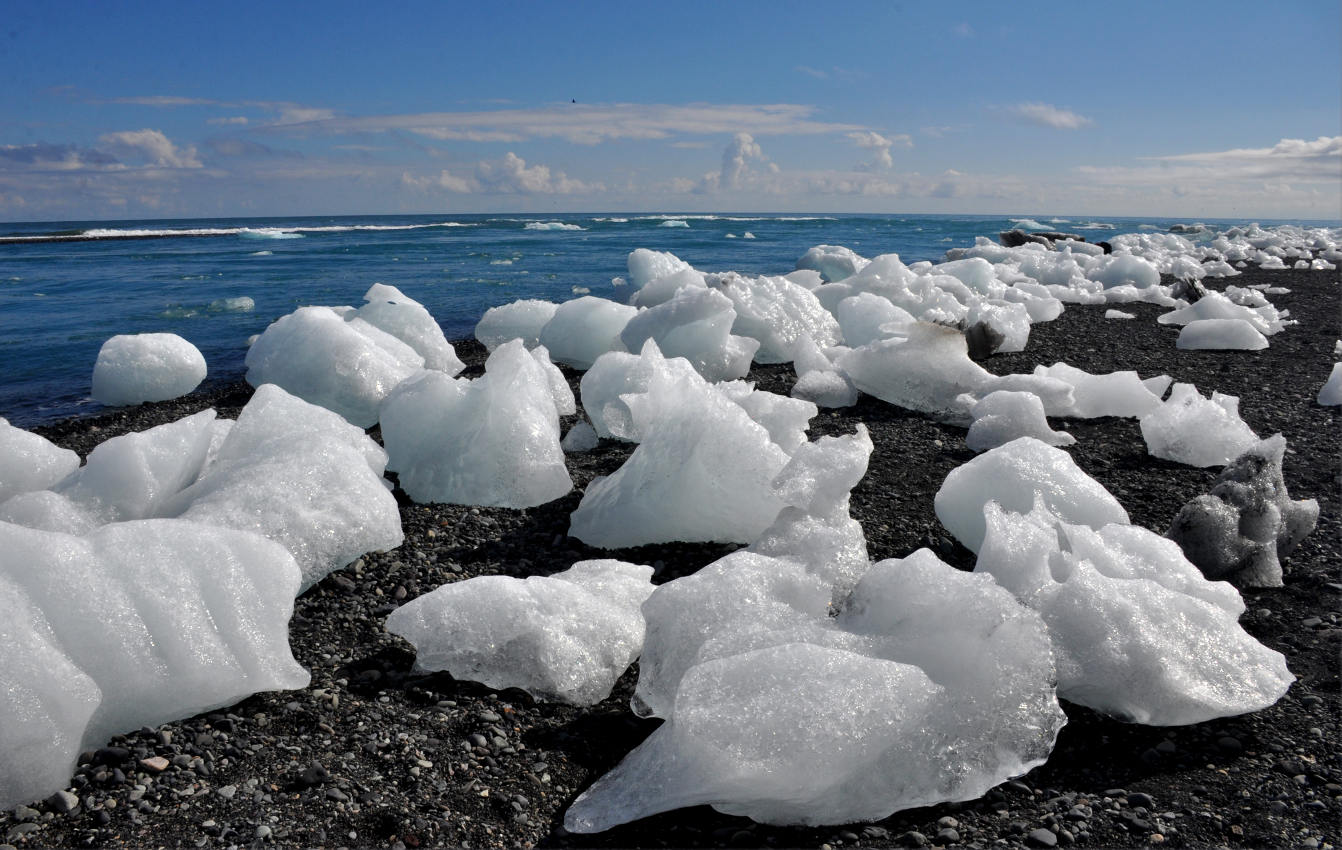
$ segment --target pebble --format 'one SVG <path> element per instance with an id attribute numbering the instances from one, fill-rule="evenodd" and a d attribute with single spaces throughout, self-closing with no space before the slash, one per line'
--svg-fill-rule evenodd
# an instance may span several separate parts
<path id="1" fill-rule="evenodd" d="M 1025 839 L 1027 844 L 1035 847 L 1048 848 L 1052 848 L 1056 846 L 1058 842 L 1058 836 L 1048 829 L 1043 828 L 1039 828 L 1029 832 Z"/>
<path id="2" fill-rule="evenodd" d="M 228 785 L 222 786 L 215 790 L 219 796 L 227 800 L 233 799 L 238 789 L 236 785 Z"/>
<path id="3" fill-rule="evenodd" d="M 1131 807 L 1143 807 L 1149 810 L 1153 809 L 1155 804 L 1152 797 L 1145 793 L 1139 792 L 1128 794 L 1128 802 Z"/>
<path id="4" fill-rule="evenodd" d="M 46 799 L 48 804 L 56 813 L 65 814 L 71 812 L 79 806 L 79 800 L 76 795 L 66 790 L 59 790 Z"/>
<path id="5" fill-rule="evenodd" d="M 33 823 L 21 823 L 11 828 L 6 834 L 6 842 L 13 842 L 25 835 L 36 831 L 41 828 L 39 824 Z"/>
<path id="6" fill-rule="evenodd" d="M 138 762 L 142 768 L 151 773 L 160 773 L 168 768 L 170 763 L 167 759 L 161 756 L 155 756 L 142 759 Z"/>
<path id="7" fill-rule="evenodd" d="M 898 840 L 901 845 L 907 847 L 922 847 L 927 845 L 927 839 L 922 833 L 915 831 L 910 831 L 901 835 Z"/>
<path id="8" fill-rule="evenodd" d="M 940 829 L 936 834 L 935 837 L 936 843 L 944 845 L 960 842 L 960 836 L 957 830 L 953 828 L 948 827 Z"/>
<path id="9" fill-rule="evenodd" d="M 272 835 L 272 830 L 270 826 L 263 824 L 257 827 L 254 834 L 256 839 L 263 841 L 269 839 Z"/>

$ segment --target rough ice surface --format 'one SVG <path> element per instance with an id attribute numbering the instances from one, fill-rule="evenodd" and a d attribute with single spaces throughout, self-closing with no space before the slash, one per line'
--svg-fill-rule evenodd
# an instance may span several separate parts
<path id="1" fill-rule="evenodd" d="M 541 369 L 549 386 L 553 402 L 559 415 L 564 416 L 575 414 L 577 410 L 576 399 L 563 373 L 551 360 L 547 349 L 543 346 L 538 345 L 531 350 L 531 355 Z"/>
<path id="2" fill-rule="evenodd" d="M 647 393 L 624 398 L 642 442 L 621 467 L 611 475 L 592 480 L 572 516 L 569 534 L 593 546 L 612 548 L 673 541 L 751 542 L 771 523 L 783 505 L 772 492 L 771 481 L 788 461 L 788 454 L 771 438 L 768 430 L 722 392 L 704 383 L 699 376 L 676 378 L 664 375 L 654 378 Z"/>
<path id="3" fill-rule="evenodd" d="M 207 368 L 203 355 L 193 344 L 176 334 L 164 333 L 148 333 L 129 335 L 116 335 L 105 341 L 99 351 L 92 375 L 92 397 L 107 406 L 123 406 L 177 398 L 194 390 L 206 376 Z"/>
<path id="4" fill-rule="evenodd" d="M 758 350 L 754 352 L 754 360 L 759 363 L 782 363 L 791 361 L 793 349 L 798 339 L 805 336 L 824 348 L 840 342 L 839 323 L 809 290 L 783 277 L 748 277 L 731 272 L 712 276 L 711 285 L 731 299 L 736 315 L 732 328 L 733 334 L 750 338 L 759 342 Z"/>
<path id="5" fill-rule="evenodd" d="M 639 351 L 647 341 L 653 340 L 666 357 L 685 357 L 707 381 L 742 379 L 749 370 L 752 358 L 759 345 L 759 340 L 734 335 L 731 331 L 737 315 L 732 300 L 717 290 L 688 288 L 681 290 L 671 299 L 654 307 L 640 311 L 627 322 L 620 334 L 621 346 L 628 351 Z"/>
<path id="6" fill-rule="evenodd" d="M 661 811 L 702 803 L 765 823 L 818 825 L 880 819 L 900 809 L 971 798 L 1045 760 L 1065 719 L 1053 695 L 1053 662 L 1041 620 L 990 580 L 955 571 L 924 550 L 905 560 L 878 563 L 856 588 L 851 604 L 835 621 L 779 598 L 794 588 L 766 561 L 714 573 L 718 584 L 680 593 L 672 589 L 697 575 L 661 586 L 647 602 L 650 646 L 655 617 L 690 641 L 703 640 L 689 667 L 678 677 L 668 719 L 650 738 L 576 800 L 564 819 L 571 832 L 594 832 Z M 732 611 L 732 578 L 746 592 L 739 610 Z M 971 614 L 953 624 L 943 613 L 948 604 Z M 753 568 L 763 571 L 755 583 L 733 573 Z M 760 587 L 772 579 L 771 598 L 760 599 Z M 946 747 L 948 735 L 963 743 Z M 696 621 L 687 628 L 680 615 Z"/>
<path id="7" fill-rule="evenodd" d="M 987 452 L 951 471 L 934 498 L 935 513 L 943 525 L 968 549 L 977 553 L 984 539 L 984 505 L 993 500 L 1005 510 L 1023 514 L 1031 510 L 1037 498 L 1041 498 L 1045 506 L 1062 520 L 1095 528 L 1112 523 L 1128 524 L 1129 519 L 1126 511 L 1104 487 L 1080 469 L 1067 452 L 1030 437 L 1022 437 Z"/>
<path id="8" fill-rule="evenodd" d="M 1101 283 L 1107 288 L 1129 285 L 1139 288 L 1153 287 L 1159 285 L 1159 272 L 1148 260 L 1129 254 L 1116 254 L 1102 258 L 1092 266 L 1092 271 L 1086 277 Z"/>
<path id="9" fill-rule="evenodd" d="M 1268 347 L 1268 340 L 1251 323 L 1243 319 L 1203 319 L 1190 322 L 1182 328 L 1176 342 L 1176 348 L 1186 350 L 1214 349 L 1219 350 L 1260 350 Z"/>
<path id="10" fill-rule="evenodd" d="M 1240 417 L 1238 411 L 1238 397 L 1213 392 L 1210 399 L 1204 398 L 1193 384 L 1175 383 L 1168 399 L 1158 408 L 1140 419 L 1140 428 L 1150 454 L 1156 457 L 1193 466 L 1202 467 L 1225 465 L 1258 442 L 1259 438 Z"/>
<path id="11" fill-rule="evenodd" d="M 1258 443 L 1225 467 L 1209 494 L 1197 497 L 1183 506 L 1173 521 L 1167 536 L 1179 544 L 1187 558 L 1210 580 L 1226 580 L 1238 586 L 1263 587 L 1283 586 L 1281 559 L 1315 528 L 1319 512 L 1317 500 L 1291 500 L 1281 470 L 1287 441 L 1280 433 Z"/>
<path id="12" fill-rule="evenodd" d="M 812 402 L 821 408 L 844 408 L 856 404 L 860 394 L 849 378 L 841 373 L 833 370 L 811 370 L 801 375 L 791 390 L 791 395 L 796 398 Z"/>
<path id="13" fill-rule="evenodd" d="M 1342 363 L 1334 363 L 1329 376 L 1319 393 L 1316 400 L 1319 405 L 1326 406 L 1333 406 L 1342 405 Z"/>
<path id="14" fill-rule="evenodd" d="M 1028 436 L 1052 446 L 1072 445 L 1077 441 L 1071 434 L 1053 431 L 1048 424 L 1043 403 L 1037 395 L 1028 392 L 999 390 L 990 393 L 978 400 L 967 399 L 973 421 L 966 436 L 966 446 L 977 453 L 995 448 L 1020 437 Z"/>
<path id="15" fill-rule="evenodd" d="M 969 359 L 964 335 L 955 329 L 933 324 L 917 323 L 908 328 L 906 338 L 881 340 L 852 350 L 840 356 L 836 364 L 861 391 L 895 405 L 928 414 L 945 421 L 962 422 L 968 417 L 956 400 L 961 394 L 974 392 L 993 380 L 994 376 Z"/>
<path id="16" fill-rule="evenodd" d="M 648 340 L 637 355 L 626 352 L 609 352 L 601 356 L 583 376 L 580 382 L 580 394 L 583 407 L 599 437 L 639 442 L 642 433 L 637 430 L 624 396 L 645 394 L 656 376 L 693 379 L 697 374 L 691 364 L 683 358 L 665 358 L 654 340 Z"/>
<path id="17" fill-rule="evenodd" d="M 1211 291 L 1191 305 L 1160 315 L 1157 320 L 1160 324 L 1186 325 L 1199 320 L 1240 320 L 1248 323 L 1265 336 L 1273 335 L 1284 328 L 1286 324 L 1276 309 L 1267 303 L 1254 307 L 1238 304 L 1222 293 Z"/>
<path id="18" fill-rule="evenodd" d="M 582 561 L 559 573 L 522 579 L 500 576 L 481 576 L 445 585 L 400 607 L 387 617 L 387 630 L 410 641 L 416 648 L 416 671 L 447 671 L 457 678 L 481 682 L 494 689 L 518 687 L 538 698 L 583 706 L 592 705 L 608 697 L 616 681 L 641 652 L 645 628 L 641 606 L 653 591 L 651 567 L 612 560 Z"/>
<path id="19" fill-rule="evenodd" d="M 1275 703 L 1294 680 L 1282 655 L 1253 640 L 1236 622 L 1245 605 L 1229 584 L 1206 581 L 1173 542 L 1138 526 L 1114 524 L 1094 528 L 1066 523 L 1042 505 L 1042 499 L 1029 513 L 1016 513 L 989 502 L 985 507 L 986 534 L 975 571 L 989 573 L 1027 605 L 1040 613 L 1047 625 L 1057 660 L 1059 696 L 1125 720 L 1152 725 L 1183 725 L 1260 710 Z"/>
<path id="20" fill-rule="evenodd" d="M 786 505 L 773 522 L 749 547 L 749 551 L 777 558 L 790 558 L 801 563 L 830 587 L 832 604 L 839 606 L 870 566 L 866 541 L 862 526 L 849 514 L 850 492 L 866 473 L 873 445 L 865 425 L 859 423 L 855 434 L 841 437 L 823 437 L 796 448 L 789 462 L 772 482 L 775 492 Z"/>
<path id="21" fill-rule="evenodd" d="M 364 297 L 367 303 L 357 310 L 357 317 L 395 337 L 410 346 L 423 358 L 425 368 L 442 371 L 454 376 L 460 373 L 465 367 L 446 338 L 437 322 L 423 305 L 407 296 L 393 286 L 377 283 L 370 287 Z"/>
<path id="22" fill-rule="evenodd" d="M 638 312 L 638 308 L 591 296 L 584 296 L 559 305 L 554 314 L 540 331 L 539 344 L 546 346 L 553 361 L 581 370 L 587 370 L 599 356 L 607 351 L 620 349 L 619 337 L 625 326 Z"/>
<path id="23" fill-rule="evenodd" d="M 81 459 L 75 452 L 59 447 L 40 435 L 11 425 L 4 418 L 0 418 L 0 505 L 15 494 L 49 489 L 79 468 Z"/>
<path id="24" fill-rule="evenodd" d="M 772 441 L 790 456 L 807 441 L 806 434 L 810 421 L 818 412 L 817 406 L 811 402 L 764 391 L 753 390 L 750 384 L 737 388 L 729 384 L 719 385 L 724 394 L 737 404 L 756 422 L 764 427 Z"/>
<path id="25" fill-rule="evenodd" d="M 598 447 L 600 439 L 592 425 L 586 421 L 580 421 L 573 426 L 560 442 L 565 453 L 578 453 L 590 451 Z"/>
<path id="26" fill-rule="evenodd" d="M 0 504 L 0 521 L 38 530 L 63 532 L 78 535 L 87 534 L 100 525 L 100 518 L 67 496 L 48 490 L 37 490 L 18 494 Z"/>
<path id="27" fill-rule="evenodd" d="M 1072 386 L 1073 397 L 1071 406 L 1051 411 L 1052 415 L 1085 418 L 1110 416 L 1139 418 L 1160 408 L 1162 396 L 1172 380 L 1167 376 L 1142 380 L 1135 371 L 1121 371 L 1096 375 L 1060 362 L 1048 367 L 1036 366 L 1033 374 L 1063 381 Z"/>
<path id="28" fill-rule="evenodd" d="M 522 339 L 525 346 L 530 349 L 539 345 L 540 332 L 553 316 L 559 305 L 543 300 L 527 299 L 489 308 L 477 324 L 474 333 L 477 340 L 491 352 L 500 345 L 513 339 Z"/>
<path id="29" fill-rule="evenodd" d="M 390 458 L 388 468 L 398 473 L 401 487 L 414 501 L 527 508 L 551 501 L 572 489 L 560 442 L 559 417 L 548 372 L 517 338 L 496 348 L 485 363 L 485 375 L 472 381 L 452 379 L 438 373 L 424 372 L 405 383 L 389 396 L 382 408 L 382 436 Z"/>
<path id="30" fill-rule="evenodd" d="M 888 299 L 869 292 L 859 292 L 840 301 L 833 312 L 840 326 L 844 343 L 850 347 L 860 347 L 876 341 L 893 337 L 902 337 L 916 320 L 908 311 L 891 303 Z"/>
<path id="31" fill-rule="evenodd" d="M 640 248 L 633 251 L 628 255 L 626 263 L 629 276 L 629 283 L 636 290 L 640 290 L 653 281 L 691 268 L 688 264 L 669 252 L 661 252 Z"/>
<path id="32" fill-rule="evenodd" d="M 393 549 L 403 541 L 398 506 L 381 474 L 386 460 L 382 450 L 358 428 L 324 410 L 292 396 L 279 387 L 261 387 L 245 407 L 220 448 L 215 461 L 195 483 L 171 497 L 163 504 L 162 514 L 220 527 L 251 531 L 284 545 L 301 569 L 298 593 L 367 552 Z"/>
<path id="33" fill-rule="evenodd" d="M 0 524 L 0 545 L 8 555 L 0 564 L 0 608 L 7 610 L 0 623 L 7 650 L 0 658 L 0 792 L 0 804 L 7 808 L 66 787 L 79 750 L 97 747 L 113 734 L 155 725 L 232 704 L 256 692 L 305 687 L 310 675 L 294 661 L 288 645 L 288 625 L 300 572 L 284 548 L 255 535 L 172 520 L 143 520 L 106 525 L 85 538 Z"/>
<path id="34" fill-rule="evenodd" d="M 819 273 L 824 282 L 836 282 L 845 280 L 863 269 L 870 261 L 858 255 L 850 249 L 842 246 L 820 245 L 810 248 L 796 263 L 796 270 L 811 270 Z"/>
<path id="35" fill-rule="evenodd" d="M 327 306 L 302 307 L 271 324 L 253 343 L 246 356 L 246 379 L 254 388 L 266 383 L 275 383 L 293 395 L 336 412 L 355 425 L 366 428 L 377 423 L 378 407 L 395 386 L 424 366 L 424 358 L 403 341 L 358 318 L 353 311 L 338 311 Z"/>

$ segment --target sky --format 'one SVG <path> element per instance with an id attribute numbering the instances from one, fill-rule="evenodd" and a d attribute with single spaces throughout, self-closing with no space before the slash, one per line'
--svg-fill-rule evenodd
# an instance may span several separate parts
<path id="1" fill-rule="evenodd" d="M 0 30 L 0 221 L 482 212 L 701 211 L 1037 214 L 1336 220 L 1342 216 L 1342 5 L 1334 0 L 1060 3 L 729 0 L 530 2 L 113 3 L 6 3 Z"/>

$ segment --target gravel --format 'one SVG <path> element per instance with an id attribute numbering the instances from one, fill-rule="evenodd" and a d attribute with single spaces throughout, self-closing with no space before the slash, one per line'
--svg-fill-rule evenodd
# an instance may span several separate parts
<path id="1" fill-rule="evenodd" d="M 1034 326 L 1026 352 L 991 357 L 984 365 L 999 375 L 1063 361 L 1093 373 L 1135 368 L 1144 378 L 1161 373 L 1241 397 L 1240 414 L 1262 437 L 1280 431 L 1289 439 L 1284 474 L 1293 497 L 1320 500 L 1319 527 L 1285 560 L 1285 588 L 1246 591 L 1245 629 L 1286 656 L 1298 680 L 1279 704 L 1259 713 L 1173 729 L 1126 725 L 1069 703 L 1067 725 L 1048 764 L 973 801 L 902 812 L 879 822 L 816 828 L 767 827 L 701 807 L 661 815 L 592 836 L 569 835 L 560 826 L 568 802 L 657 727 L 627 710 L 637 667 L 623 676 L 610 699 L 586 709 L 537 702 L 518 690 L 496 691 L 442 674 L 412 676 L 413 649 L 382 626 L 399 602 L 469 576 L 550 574 L 586 557 L 615 557 L 656 566 L 658 583 L 692 572 L 736 547 L 679 543 L 603 552 L 566 536 L 568 517 L 589 480 L 617 469 L 631 449 L 611 442 L 568 458 L 577 489 L 555 502 L 528 511 L 400 502 L 406 542 L 393 552 L 368 554 L 298 598 L 290 632 L 294 654 L 314 675 L 304 691 L 256 695 L 224 710 L 118 736 L 82 758 L 68 790 L 0 814 L 0 838 L 11 847 L 267 846 L 378 847 L 837 847 L 1010 846 L 1329 847 L 1337 843 L 1342 784 L 1338 761 L 1339 638 L 1342 634 L 1338 410 L 1313 403 L 1331 367 L 1342 309 L 1336 272 L 1251 271 L 1232 282 L 1283 285 L 1293 291 L 1270 299 L 1300 320 L 1259 352 L 1178 351 L 1177 329 L 1157 325 L 1151 304 L 1121 305 L 1136 321 L 1105 320 L 1105 306 L 1069 306 L 1058 321 Z M 956 566 L 972 568 L 972 557 L 940 527 L 931 500 L 948 471 L 975 456 L 964 445 L 965 432 L 865 397 L 854 408 L 820 413 L 810 434 L 850 434 L 856 421 L 866 422 L 876 446 L 868 475 L 853 493 L 852 512 L 863 524 L 873 558 L 901 557 L 925 545 Z M 1078 438 L 1070 454 L 1119 499 L 1135 522 L 1163 533 L 1182 503 L 1210 489 L 1216 473 L 1149 457 L 1134 420 L 1109 419 L 1052 421 Z M 251 391 L 239 383 L 213 383 L 187 398 L 56 423 L 36 430 L 85 456 L 99 441 L 210 407 L 234 417 Z M 761 388 L 787 393 L 793 377 L 788 367 L 762 367 L 751 375 Z M 457 351 L 479 375 L 485 352 L 467 341 Z"/>

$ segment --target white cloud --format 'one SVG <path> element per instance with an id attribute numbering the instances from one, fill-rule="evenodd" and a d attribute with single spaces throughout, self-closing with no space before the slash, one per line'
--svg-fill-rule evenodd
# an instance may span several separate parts
<path id="1" fill-rule="evenodd" d="M 462 194 L 521 194 L 525 195 L 586 194 L 605 191 L 601 183 L 589 183 L 568 177 L 562 172 L 552 172 L 549 167 L 541 164 L 528 166 L 525 160 L 509 151 L 501 160 L 478 162 L 470 176 L 457 175 L 443 169 L 437 176 L 415 177 L 405 172 L 400 179 L 403 185 L 422 190 L 433 189 Z"/>
<path id="2" fill-rule="evenodd" d="M 113 148 L 136 153 L 147 159 L 152 165 L 162 168 L 201 168 L 202 164 L 198 158 L 195 147 L 177 148 L 161 131 L 150 129 L 105 134 L 100 137 L 100 142 Z"/>
<path id="3" fill-rule="evenodd" d="M 211 125 L 248 125 L 249 119 L 245 116 L 234 116 L 230 117 L 219 117 L 207 119 L 207 123 Z"/>
<path id="4" fill-rule="evenodd" d="M 1215 169 L 1228 179 L 1249 179 L 1342 180 L 1342 136 L 1326 137 L 1322 136 L 1312 141 L 1297 139 L 1283 139 L 1270 148 L 1235 149 L 1224 151 L 1185 154 L 1146 158 L 1152 161 Z"/>
<path id="5" fill-rule="evenodd" d="M 115 157 L 103 151 L 81 148 L 71 145 L 62 145 L 42 143 L 23 145 L 0 145 L 0 171 L 51 171 L 68 172 L 93 170 L 100 171 L 126 168 Z"/>
<path id="6" fill-rule="evenodd" d="M 897 144 L 903 147 L 913 147 L 912 138 L 906 134 L 901 134 L 891 137 L 887 137 L 871 131 L 849 133 L 848 137 L 860 148 L 874 151 L 872 162 L 862 164 L 858 169 L 869 171 L 888 170 L 894 167 L 893 158 L 890 152 L 890 148 Z"/>
<path id="7" fill-rule="evenodd" d="M 210 99 L 176 96 L 155 95 L 153 96 L 142 96 L 113 98 L 110 102 L 120 104 L 140 105 L 160 107 L 169 107 L 203 105 L 218 105 L 218 101 Z"/>
<path id="8" fill-rule="evenodd" d="M 1094 124 L 1093 120 L 1077 113 L 1048 104 L 1036 102 L 1011 105 L 1003 108 L 1007 113 L 1024 122 L 1059 129 L 1075 130 Z"/>

